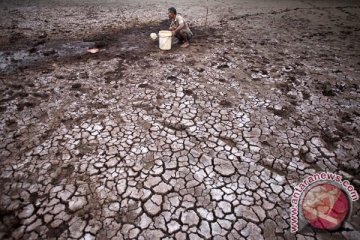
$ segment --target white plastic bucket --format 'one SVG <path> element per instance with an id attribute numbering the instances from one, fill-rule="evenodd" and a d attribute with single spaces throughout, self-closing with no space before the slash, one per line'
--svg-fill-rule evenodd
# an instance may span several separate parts
<path id="1" fill-rule="evenodd" d="M 161 31 L 159 31 L 159 48 L 162 50 L 170 50 L 171 48 L 172 37 L 172 33 L 171 31 L 163 30 Z"/>

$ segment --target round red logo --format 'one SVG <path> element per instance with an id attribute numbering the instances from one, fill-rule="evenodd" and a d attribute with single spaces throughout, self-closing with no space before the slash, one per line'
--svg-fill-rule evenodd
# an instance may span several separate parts
<path id="1" fill-rule="evenodd" d="M 303 215 L 306 221 L 313 227 L 318 229 L 327 230 L 335 230 L 342 226 L 344 222 L 349 215 L 350 209 L 350 204 L 349 199 L 342 189 L 336 186 L 329 183 L 319 183 L 309 189 L 306 193 L 303 199 L 301 209 Z"/>

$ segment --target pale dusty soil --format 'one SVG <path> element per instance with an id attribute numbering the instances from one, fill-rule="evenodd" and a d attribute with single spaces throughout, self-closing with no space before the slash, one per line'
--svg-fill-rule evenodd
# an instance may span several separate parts
<path id="1" fill-rule="evenodd" d="M 296 234 L 290 233 L 290 201 L 294 186 L 307 176 L 320 171 L 339 173 L 360 191 L 360 125 L 359 95 L 360 49 L 360 3 L 356 1 L 159 1 L 50 1 L 22 1 L 0 2 L 0 136 L 0 239 L 293 239 L 360 239 L 360 204 L 354 201 L 352 215 L 343 228 L 336 232 L 315 232 L 308 227 Z M 179 12 L 189 20 L 195 35 L 189 49 L 183 49 L 178 46 L 167 52 L 159 50 L 148 34 L 167 28 L 166 15 L 168 6 L 176 6 Z M 89 47 L 98 47 L 102 50 L 95 55 L 86 52 Z M 205 26 L 207 7 L 209 12 Z"/>

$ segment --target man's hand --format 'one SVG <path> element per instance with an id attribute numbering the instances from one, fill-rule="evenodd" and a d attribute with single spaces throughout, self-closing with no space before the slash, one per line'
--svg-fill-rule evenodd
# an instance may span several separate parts
<path id="1" fill-rule="evenodd" d="M 172 32 L 172 36 L 175 36 L 176 32 L 175 30 L 170 31 Z"/>

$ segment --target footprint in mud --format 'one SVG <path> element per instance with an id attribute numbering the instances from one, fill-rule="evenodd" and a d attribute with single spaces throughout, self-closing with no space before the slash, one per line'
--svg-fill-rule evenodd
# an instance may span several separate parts
<path id="1" fill-rule="evenodd" d="M 351 113 L 346 112 L 342 112 L 340 115 L 341 120 L 343 123 L 350 122 L 350 123 L 354 121 L 351 115 Z"/>
<path id="2" fill-rule="evenodd" d="M 34 92 L 33 94 L 32 92 L 32 96 L 43 99 L 47 99 L 51 96 L 50 95 L 46 93 L 42 93 Z"/>
<path id="3" fill-rule="evenodd" d="M 168 76 L 167 79 L 170 80 L 174 81 L 178 79 L 176 76 Z"/>
<path id="4" fill-rule="evenodd" d="M 303 99 L 306 100 L 310 99 L 310 95 L 311 97 L 310 93 L 306 92 L 307 91 L 302 91 Z"/>
<path id="5" fill-rule="evenodd" d="M 89 106 L 92 107 L 96 108 L 97 109 L 105 109 L 109 107 L 109 106 L 110 105 L 106 104 L 100 102 L 96 102 L 94 103 L 90 103 Z"/>
<path id="6" fill-rule="evenodd" d="M 183 91 L 185 95 L 190 96 L 192 96 L 196 101 L 197 97 L 197 94 L 193 92 L 193 91 L 189 89 L 186 89 Z"/>
<path id="7" fill-rule="evenodd" d="M 71 74 L 67 76 L 67 79 L 71 81 L 77 80 L 78 78 L 77 74 L 75 73 L 71 73 Z"/>
<path id="8" fill-rule="evenodd" d="M 110 44 L 106 41 L 96 41 L 94 45 L 94 48 L 103 49 L 101 48 L 105 48 Z"/>
<path id="9" fill-rule="evenodd" d="M 88 72 L 80 72 L 79 74 L 79 78 L 86 79 L 90 78 L 89 77 L 89 76 Z"/>
<path id="10" fill-rule="evenodd" d="M 32 108 L 36 106 L 37 105 L 33 102 L 25 101 L 27 102 L 18 103 L 17 106 L 17 110 L 20 111 L 24 110 L 25 107 Z"/>
<path id="11" fill-rule="evenodd" d="M 336 96 L 336 92 L 335 91 L 332 87 L 332 85 L 328 82 L 323 83 L 320 87 L 321 91 L 322 89 L 322 94 L 325 96 L 330 96 L 328 97 Z"/>
<path id="12" fill-rule="evenodd" d="M 31 54 L 36 52 L 37 50 L 37 48 L 36 47 L 32 47 L 28 49 L 28 52 Z"/>
<path id="13" fill-rule="evenodd" d="M 68 223 L 64 222 L 62 222 L 58 227 L 54 228 L 50 227 L 48 232 L 47 233 L 47 237 L 51 239 L 54 238 L 59 238 L 63 233 L 65 231 L 68 229 L 69 229 L 69 227 Z"/>
<path id="14" fill-rule="evenodd" d="M 273 112 L 274 115 L 284 118 L 288 118 L 294 110 L 293 109 L 293 108 L 285 106 L 281 107 L 281 109 L 275 108 L 266 108 L 270 111 Z"/>
<path id="15" fill-rule="evenodd" d="M 334 132 L 328 131 L 330 130 L 326 130 L 321 133 L 321 137 L 326 144 L 329 149 L 331 149 L 335 148 L 338 141 L 340 141 L 341 138 Z"/>
<path id="16" fill-rule="evenodd" d="M 217 66 L 217 69 L 223 69 L 231 67 L 226 63 L 225 64 L 221 64 Z"/>
<path id="17" fill-rule="evenodd" d="M 49 49 L 42 52 L 44 53 L 41 53 L 45 56 L 49 56 L 54 55 L 58 52 L 57 51 L 53 49 Z"/>
<path id="18" fill-rule="evenodd" d="M 30 193 L 29 201 L 34 204 L 35 204 L 39 196 L 37 192 L 32 192 L 34 193 Z"/>
<path id="19" fill-rule="evenodd" d="M 8 109 L 7 108 L 6 106 L 0 106 L 0 112 L 4 112 Z"/>
<path id="20" fill-rule="evenodd" d="M 20 84 L 9 84 L 8 87 L 9 90 L 10 88 L 9 93 L 11 94 L 15 92 L 12 90 L 20 90 L 24 89 L 24 86 Z"/>
<path id="21" fill-rule="evenodd" d="M 141 61 L 140 63 L 139 61 L 139 66 L 143 68 L 143 69 L 150 68 L 151 68 L 151 64 L 147 61 Z"/>
<path id="22" fill-rule="evenodd" d="M 147 83 L 141 83 L 143 84 L 139 84 L 138 87 L 139 88 L 145 88 L 153 90 L 156 88 Z"/>
<path id="23" fill-rule="evenodd" d="M 132 107 L 133 106 L 134 108 L 138 108 L 145 109 L 143 110 L 150 112 L 148 111 L 152 111 L 155 107 L 150 104 L 144 103 L 133 103 Z"/>
<path id="24" fill-rule="evenodd" d="M 186 89 L 183 91 L 185 95 L 192 95 L 195 93 L 193 91 L 189 89 Z"/>
<path id="25" fill-rule="evenodd" d="M 17 123 L 16 120 L 12 119 L 6 121 L 6 126 L 10 129 L 12 130 L 16 128 L 17 127 Z"/>
<path id="26" fill-rule="evenodd" d="M 13 33 L 10 35 L 9 42 L 9 43 L 13 44 L 18 42 L 26 38 L 26 36 L 24 34 L 20 33 Z"/>
<path id="27" fill-rule="evenodd" d="M 293 86 L 288 82 L 285 82 L 281 83 L 276 83 L 275 86 L 277 88 L 283 93 L 286 94 L 292 90 L 293 88 Z"/>
<path id="28" fill-rule="evenodd" d="M 18 92 L 13 95 L 16 97 L 24 98 L 30 95 L 26 92 L 20 91 L 22 92 Z"/>
<path id="29" fill-rule="evenodd" d="M 336 122 L 335 125 L 336 129 L 336 134 L 341 138 L 348 138 L 350 136 L 356 136 L 360 135 L 358 129 L 352 127 L 347 123 Z"/>
<path id="30" fill-rule="evenodd" d="M 74 173 L 75 167 L 72 165 L 68 165 L 61 168 L 58 168 L 55 172 L 55 176 L 52 181 L 52 184 L 56 185 L 60 183 L 62 180 L 67 178 L 72 175 L 73 171 Z"/>
<path id="31" fill-rule="evenodd" d="M 203 67 L 196 67 L 195 69 L 199 72 L 201 73 L 205 71 L 205 68 Z"/>
<path id="32" fill-rule="evenodd" d="M 47 42 L 43 39 L 39 40 L 36 40 L 33 45 L 33 47 L 37 47 L 38 46 L 43 45 Z"/>
<path id="33" fill-rule="evenodd" d="M 221 100 L 219 104 L 224 107 L 232 107 L 232 103 L 230 101 L 226 100 Z"/>
<path id="34" fill-rule="evenodd" d="M 2 239 L 11 239 L 11 236 L 14 231 L 18 228 L 22 226 L 21 221 L 17 216 L 17 214 L 13 211 L 6 210 L 0 209 L 0 221 L 2 224 Z"/>
<path id="35" fill-rule="evenodd" d="M 74 83 L 76 84 L 72 84 L 71 89 L 72 90 L 79 90 L 81 87 L 82 86 L 81 83 Z"/>
<path id="36" fill-rule="evenodd" d="M 234 139 L 228 138 L 219 137 L 220 141 L 221 140 L 229 146 L 232 147 L 236 147 L 237 143 L 236 145 L 236 141 L 232 140 Z"/>

